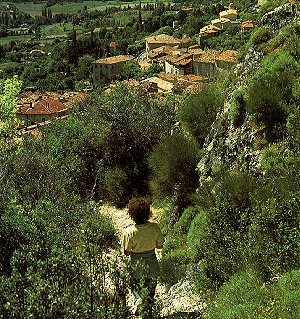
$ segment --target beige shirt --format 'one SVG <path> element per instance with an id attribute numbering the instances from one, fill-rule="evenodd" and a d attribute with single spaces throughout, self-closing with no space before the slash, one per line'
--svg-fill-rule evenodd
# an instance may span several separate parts
<path id="1" fill-rule="evenodd" d="M 133 225 L 126 228 L 123 238 L 122 245 L 123 250 L 125 250 L 129 252 L 133 252 L 138 253 L 150 251 L 162 246 L 164 242 L 164 238 L 160 229 L 157 223 L 147 222 L 148 223 L 137 225 Z"/>

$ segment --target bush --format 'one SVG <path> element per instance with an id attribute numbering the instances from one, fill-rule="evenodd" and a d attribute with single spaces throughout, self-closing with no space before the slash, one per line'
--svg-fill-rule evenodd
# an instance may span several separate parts
<path id="1" fill-rule="evenodd" d="M 10 259 L 11 272 L 0 276 L 0 318 L 7 318 L 13 317 L 20 318 L 38 317 L 49 318 L 75 317 L 86 318 L 94 317 L 101 318 L 121 318 L 125 316 L 131 317 L 127 314 L 126 297 L 129 285 L 129 272 L 120 266 L 120 261 L 111 256 L 108 258 L 106 254 L 108 248 L 116 247 L 118 241 L 115 230 L 109 218 L 100 215 L 96 207 L 91 204 L 81 206 L 83 223 L 77 224 L 77 228 L 72 230 L 74 235 L 67 237 L 50 216 L 45 216 L 41 205 L 35 210 L 31 212 L 27 218 L 28 226 L 25 233 L 28 237 L 27 241 L 19 242 Z M 15 219 L 21 217 L 15 214 Z"/>
<path id="2" fill-rule="evenodd" d="M 230 107 L 229 114 L 232 124 L 236 127 L 237 127 L 241 126 L 244 122 L 246 115 L 246 111 L 245 107 L 246 101 L 248 97 L 245 88 L 242 87 L 235 91 L 233 95 L 233 99 Z"/>
<path id="3" fill-rule="evenodd" d="M 197 208 L 191 207 L 185 209 L 182 215 L 171 230 L 167 239 L 164 245 L 161 263 L 161 277 L 164 282 L 169 285 L 173 285 L 182 279 L 185 275 L 186 270 L 187 266 L 191 262 L 190 251 L 187 246 L 187 232 L 190 225 L 194 217 L 197 213 Z"/>
<path id="4" fill-rule="evenodd" d="M 269 198 L 264 201 L 259 201 L 253 208 L 254 210 L 250 228 L 249 229 L 248 238 L 250 250 L 250 259 L 255 266 L 260 268 L 266 280 L 274 276 L 282 274 L 299 266 L 299 237 L 300 233 L 299 224 L 299 210 L 300 204 L 299 193 L 295 193 L 285 197 L 278 196 Z"/>
<path id="5" fill-rule="evenodd" d="M 225 95 L 219 83 L 215 83 L 217 84 L 208 85 L 204 87 L 199 93 L 187 96 L 183 101 L 179 109 L 178 114 L 179 119 L 183 126 L 195 139 L 197 141 L 200 148 L 202 147 L 205 139 L 210 130 L 212 124 L 215 119 L 217 113 L 221 108 L 223 104 Z"/>
<path id="6" fill-rule="evenodd" d="M 250 268 L 231 277 L 229 281 L 221 287 L 211 305 L 208 309 L 207 319 L 230 319 L 236 318 L 259 319 L 275 319 L 279 318 L 294 319 L 299 318 L 300 309 L 299 304 L 300 291 L 299 287 L 300 281 L 300 277 L 299 270 L 294 270 L 286 273 L 275 282 L 265 283 L 258 271 Z"/>
<path id="7" fill-rule="evenodd" d="M 267 307 L 269 301 L 265 291 L 262 287 L 263 281 L 258 272 L 252 269 L 248 269 L 231 277 L 229 281 L 221 287 L 216 296 L 211 307 L 208 308 L 208 319 L 235 319 L 239 318 L 250 319 L 264 319 L 269 318 L 264 311 Z"/>
<path id="8" fill-rule="evenodd" d="M 276 290 L 276 301 L 272 318 L 281 318 L 292 319 L 299 318 L 300 314 L 300 306 L 299 302 L 300 294 L 300 272 L 298 269 L 287 273 L 282 276 L 278 281 L 275 286 Z"/>
<path id="9" fill-rule="evenodd" d="M 0 274 L 4 274 L 8 275 L 11 271 L 10 260 L 16 250 L 22 245 L 30 242 L 34 227 L 30 223 L 30 219 L 25 216 L 21 215 L 9 214 L 5 213 L 0 216 L 0 257 L 1 255 L 0 264 Z"/>
<path id="10" fill-rule="evenodd" d="M 106 171 L 104 179 L 105 183 L 105 191 L 107 200 L 112 204 L 118 207 L 124 207 L 127 203 L 131 196 L 130 191 L 126 186 L 128 183 L 126 173 L 120 169 L 116 168 L 112 168 L 112 169 Z"/>
<path id="11" fill-rule="evenodd" d="M 196 143 L 192 140 L 179 133 L 169 136 L 158 145 L 151 154 L 149 160 L 149 165 L 153 172 L 151 177 L 150 186 L 154 197 L 174 197 L 177 208 L 174 209 L 174 221 L 177 221 L 181 214 L 184 208 L 188 206 L 190 200 L 190 196 L 196 189 L 198 181 L 198 176 L 196 172 L 196 167 L 199 160 L 199 152 Z"/>
<path id="12" fill-rule="evenodd" d="M 187 265 L 189 264 L 190 260 L 188 255 L 186 249 L 178 249 L 174 251 L 166 252 L 163 248 L 163 257 L 160 262 L 160 272 L 161 280 L 169 286 L 171 286 L 175 284 L 184 278 L 186 273 Z"/>
<path id="13" fill-rule="evenodd" d="M 283 132 L 285 124 L 286 118 L 289 112 L 290 105 L 294 103 L 297 98 L 293 94 L 293 85 L 296 80 L 295 75 L 299 70 L 299 66 L 295 59 L 287 52 L 283 52 L 273 57 L 268 57 L 262 62 L 263 67 L 248 80 L 249 90 L 249 97 L 246 104 L 246 110 L 252 115 L 253 115 L 257 122 L 265 126 L 265 132 L 267 140 L 273 141 L 283 136 Z"/>
<path id="14" fill-rule="evenodd" d="M 272 30 L 271 29 L 263 28 L 256 28 L 250 37 L 250 38 L 247 44 L 247 46 L 248 50 L 250 46 L 252 46 L 258 49 L 259 49 L 260 45 L 262 45 L 272 38 L 273 34 Z"/>
<path id="15" fill-rule="evenodd" d="M 97 249 L 99 254 L 105 251 L 110 248 L 115 248 L 118 244 L 118 238 L 116 232 L 116 230 L 110 217 L 100 214 L 98 207 L 92 203 L 82 208 L 85 210 L 85 214 L 83 217 L 83 221 L 80 226 L 80 236 L 79 236 L 83 243 L 83 247 L 87 247 L 90 249 Z"/>
<path id="16" fill-rule="evenodd" d="M 215 177 L 215 181 L 210 185 L 212 195 L 211 206 L 204 205 L 204 209 L 199 212 L 192 222 L 188 232 L 188 246 L 191 251 L 191 255 L 194 261 L 202 263 L 202 275 L 210 281 L 214 287 L 218 287 L 227 280 L 247 262 L 247 257 L 248 253 L 246 248 L 248 228 L 251 222 L 251 215 L 252 193 L 255 185 L 251 177 L 240 173 L 229 173 L 225 174 L 220 172 Z"/>

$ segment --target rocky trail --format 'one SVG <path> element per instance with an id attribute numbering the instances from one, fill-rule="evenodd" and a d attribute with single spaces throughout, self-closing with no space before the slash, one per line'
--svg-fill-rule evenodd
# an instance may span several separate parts
<path id="1" fill-rule="evenodd" d="M 202 318 L 201 314 L 207 306 L 199 297 L 196 293 L 193 283 L 187 274 L 180 282 L 169 288 L 168 288 L 162 283 L 158 283 L 156 291 L 156 298 L 161 317 L 167 319 L 192 318 L 198 319 Z M 120 210 L 113 207 L 103 206 L 102 207 L 100 212 L 111 217 L 114 223 L 120 238 L 122 237 L 123 232 L 126 227 L 132 224 L 132 222 L 126 210 Z M 157 220 L 157 213 L 153 212 L 153 220 Z M 161 251 L 157 251 L 158 258 L 161 258 Z"/>

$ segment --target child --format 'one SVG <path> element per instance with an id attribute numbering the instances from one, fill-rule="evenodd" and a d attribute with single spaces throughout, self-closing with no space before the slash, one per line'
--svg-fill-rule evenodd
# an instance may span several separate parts
<path id="1" fill-rule="evenodd" d="M 149 204 L 143 199 L 137 198 L 129 201 L 128 210 L 130 216 L 135 223 L 135 224 L 126 228 L 123 238 L 122 244 L 124 253 L 126 256 L 130 256 L 130 263 L 132 267 L 133 287 L 133 291 L 135 298 L 135 305 L 133 311 L 137 312 L 137 306 L 142 302 L 142 298 L 149 306 L 152 303 L 155 293 L 159 271 L 158 261 L 155 252 L 155 248 L 159 249 L 163 248 L 164 238 L 160 229 L 157 223 L 151 222 L 149 220 L 151 213 Z M 141 297 L 141 292 L 146 290 L 147 291 L 146 295 Z"/>

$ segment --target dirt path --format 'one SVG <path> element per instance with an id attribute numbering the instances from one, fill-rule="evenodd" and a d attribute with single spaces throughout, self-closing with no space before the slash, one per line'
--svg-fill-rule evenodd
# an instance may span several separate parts
<path id="1" fill-rule="evenodd" d="M 187 276 L 181 281 L 169 289 L 162 283 L 158 283 L 156 291 L 156 298 L 160 308 L 161 308 L 161 317 L 171 319 L 180 318 L 201 318 L 200 314 L 203 313 L 203 309 L 205 309 L 206 305 L 198 296 L 195 291 L 193 284 Z M 110 216 L 114 222 L 116 228 L 119 236 L 121 238 L 125 228 L 133 224 L 126 210 L 122 210 L 107 206 L 102 206 L 100 211 L 104 214 Z M 154 211 L 153 214 L 153 220 L 156 220 L 158 216 L 158 212 Z M 157 251 L 158 258 L 161 259 L 161 251 Z"/>

